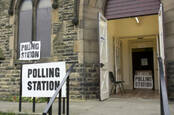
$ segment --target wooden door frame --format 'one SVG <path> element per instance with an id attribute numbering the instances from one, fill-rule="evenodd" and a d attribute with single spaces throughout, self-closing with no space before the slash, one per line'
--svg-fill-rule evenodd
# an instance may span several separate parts
<path id="1" fill-rule="evenodd" d="M 156 53 L 157 52 L 156 49 L 157 51 L 156 46 L 156 38 L 153 39 L 149 40 L 140 40 L 142 41 L 138 40 L 130 40 L 128 41 L 129 55 L 129 69 L 130 67 L 129 72 L 130 77 L 129 75 L 130 78 L 131 76 L 130 80 L 130 84 L 133 84 L 133 65 L 132 58 L 133 60 L 132 53 L 132 49 L 135 48 L 152 48 L 153 50 L 153 54 L 154 58 L 153 56 L 154 68 L 153 66 L 154 74 L 154 84 L 155 82 L 154 86 L 154 90 L 155 89 L 159 89 L 159 87 L 157 88 L 157 83 L 158 85 L 159 86 L 159 83 L 156 81 L 159 81 L 159 77 L 157 75 L 157 68 L 156 70 L 157 66 L 157 60 L 156 56 L 157 58 Z M 131 85 L 131 89 L 133 89 L 133 85 Z M 141 45 L 142 44 L 144 45 Z M 137 46 L 138 45 L 140 46 Z"/>

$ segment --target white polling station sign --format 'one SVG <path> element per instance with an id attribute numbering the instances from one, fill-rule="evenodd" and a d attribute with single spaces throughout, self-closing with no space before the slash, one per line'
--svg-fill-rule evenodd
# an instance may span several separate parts
<path id="1" fill-rule="evenodd" d="M 20 43 L 20 55 L 19 60 L 39 60 L 40 58 L 41 43 L 40 41 L 31 41 L 33 42 L 28 42 Z"/>
<path id="2" fill-rule="evenodd" d="M 65 62 L 53 62 L 51 63 L 31 64 L 26 64 L 22 66 L 22 96 L 25 97 L 52 97 L 58 87 L 65 76 L 66 72 Z M 62 97 L 66 97 L 66 82 L 65 84 L 62 88 Z"/>
<path id="3" fill-rule="evenodd" d="M 151 89 L 153 88 L 153 84 L 152 71 L 145 70 L 143 71 L 137 71 L 135 72 L 134 81 L 134 88 L 138 88 Z"/>

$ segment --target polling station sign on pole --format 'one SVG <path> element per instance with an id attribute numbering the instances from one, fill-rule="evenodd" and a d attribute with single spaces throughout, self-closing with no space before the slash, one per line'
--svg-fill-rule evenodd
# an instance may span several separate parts
<path id="1" fill-rule="evenodd" d="M 60 83 L 63 79 L 66 73 L 66 69 L 65 62 L 53 62 L 49 63 L 31 64 L 26 64 L 22 66 L 22 96 L 25 97 L 52 97 L 56 90 L 60 84 Z M 66 86 L 65 84 L 62 88 L 62 97 L 66 97 Z"/>
<path id="2" fill-rule="evenodd" d="M 20 43 L 20 53 L 19 60 L 39 60 L 40 59 L 40 55 L 41 43 L 40 41 L 34 41 L 30 42 L 26 42 Z"/>

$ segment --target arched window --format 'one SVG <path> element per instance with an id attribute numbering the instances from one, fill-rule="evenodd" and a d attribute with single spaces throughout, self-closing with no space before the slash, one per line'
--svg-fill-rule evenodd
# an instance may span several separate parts
<path id="1" fill-rule="evenodd" d="M 38 7 L 37 5 L 36 24 L 36 39 L 37 41 L 41 41 L 41 57 L 48 57 L 50 56 L 51 42 L 51 0 L 39 0 Z"/>
<path id="2" fill-rule="evenodd" d="M 19 26 L 18 26 L 19 28 L 18 37 L 19 35 L 18 40 L 18 49 L 19 51 L 20 43 L 25 42 L 33 41 L 32 40 L 32 0 L 23 0 L 23 1 L 20 7 L 19 12 Z"/>

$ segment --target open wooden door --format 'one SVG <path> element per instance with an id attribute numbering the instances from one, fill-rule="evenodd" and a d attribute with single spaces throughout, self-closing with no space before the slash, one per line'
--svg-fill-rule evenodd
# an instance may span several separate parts
<path id="1" fill-rule="evenodd" d="M 163 24 L 164 26 L 163 17 L 163 6 L 164 5 L 160 4 L 159 14 L 158 18 L 159 16 L 158 20 L 159 18 L 159 40 L 158 38 L 159 42 L 158 40 L 159 50 L 159 55 L 162 59 L 164 70 L 164 74 L 165 72 L 165 59 L 164 44 L 164 29 Z"/>
<path id="2" fill-rule="evenodd" d="M 99 52 L 100 60 L 99 58 L 100 68 L 100 99 L 101 101 L 106 99 L 109 98 L 109 79 L 108 64 L 108 53 L 107 38 L 107 21 L 101 13 L 98 14 L 98 15 L 99 35 Z"/>

